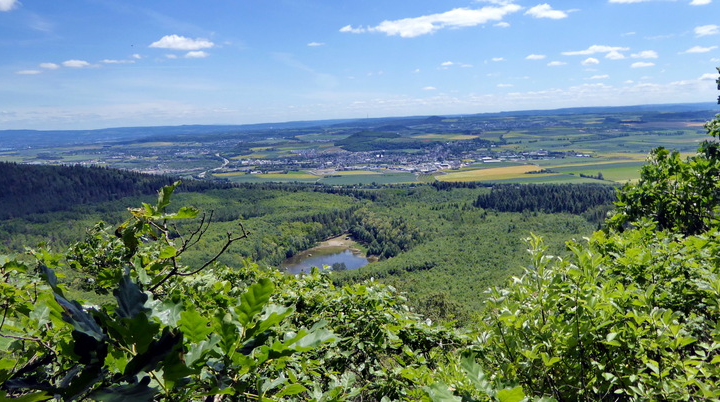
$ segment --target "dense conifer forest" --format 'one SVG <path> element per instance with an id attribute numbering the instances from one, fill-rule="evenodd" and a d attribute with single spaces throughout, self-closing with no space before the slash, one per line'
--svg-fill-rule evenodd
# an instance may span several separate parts
<path id="1" fill-rule="evenodd" d="M 154 194 L 160 187 L 171 184 L 175 180 L 171 177 L 142 174 L 129 171 L 99 167 L 85 167 L 77 165 L 60 166 L 38 165 L 22 165 L 14 163 L 0 162 L 0 203 L 3 207 L 0 211 L 0 219 L 7 219 L 31 214 L 66 210 L 75 205 L 120 199 L 124 197 Z M 227 184 L 195 180 L 185 182 L 181 189 L 187 191 L 203 191 L 215 188 L 228 188 Z"/>

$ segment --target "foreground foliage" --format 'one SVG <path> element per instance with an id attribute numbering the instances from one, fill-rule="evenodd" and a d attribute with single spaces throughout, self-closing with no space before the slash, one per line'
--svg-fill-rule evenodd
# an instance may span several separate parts
<path id="1" fill-rule="evenodd" d="M 273 271 L 262 271 L 250 262 L 235 270 L 211 262 L 192 269 L 181 264 L 181 255 L 201 238 L 207 225 L 202 219 L 195 231 L 182 235 L 173 232 L 167 221 L 197 217 L 195 208 L 182 208 L 172 214 L 166 211 L 174 185 L 161 190 L 157 204 L 130 210 L 133 216 L 110 235 L 102 224 L 90 231 L 87 241 L 74 245 L 65 256 L 45 249 L 32 250 L 36 260 L 34 265 L 5 257 L 0 263 L 2 281 L 0 339 L 0 394 L 4 397 L 21 397 L 25 400 L 61 399 L 128 400 L 198 400 L 208 398 L 342 400 L 352 398 L 417 398 L 424 395 L 420 385 L 430 385 L 433 371 L 450 351 L 462 345 L 466 340 L 444 327 L 433 327 L 407 309 L 392 288 L 372 283 L 335 288 L 327 274 L 318 272 L 298 278 Z M 95 291 L 113 293 L 114 299 L 96 307 L 69 300 L 54 270 L 67 264 L 90 275 Z M 229 233 L 219 253 L 244 235 L 235 236 Z"/>

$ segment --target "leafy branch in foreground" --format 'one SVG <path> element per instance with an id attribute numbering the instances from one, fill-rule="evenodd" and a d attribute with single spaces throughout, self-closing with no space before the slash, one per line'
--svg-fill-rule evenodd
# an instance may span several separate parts
<path id="1" fill-rule="evenodd" d="M 166 223 L 170 220 L 194 218 L 198 213 L 194 208 L 182 208 L 176 213 L 167 213 L 166 208 L 176 184 L 161 189 L 156 205 L 130 210 L 133 216 L 115 231 L 119 238 L 99 234 L 100 226 L 89 236 L 92 244 L 76 245 L 67 259 L 43 249 L 35 250 L 36 268 L 22 262 L 4 257 L 0 262 L 0 314 L 0 394 L 4 397 L 22 397 L 26 400 L 72 400 L 89 398 L 99 400 L 182 400 L 210 398 L 225 395 L 240 398 L 260 399 L 272 395 L 280 397 L 306 392 L 307 388 L 284 376 L 274 374 L 292 354 L 308 351 L 335 338 L 320 321 L 310 329 L 287 326 L 294 309 L 271 303 L 276 288 L 271 280 L 262 277 L 242 290 L 221 282 L 215 284 L 212 292 L 197 292 L 191 275 L 206 269 L 206 274 L 221 274 L 224 269 L 209 262 L 196 269 L 181 267 L 178 257 L 204 233 L 202 220 L 198 230 L 176 244 Z M 84 262 L 98 263 L 104 250 L 109 250 L 112 256 L 103 260 L 107 265 L 89 267 L 97 272 L 99 287 L 112 291 L 115 301 L 99 306 L 85 306 L 66 297 L 66 290 L 58 280 L 54 270 L 67 264 L 82 268 Z M 223 251 L 231 244 L 248 235 L 244 230 L 240 236 L 228 235 Z M 187 298 L 188 293 L 199 299 Z M 97 254 L 82 254 L 89 250 Z"/>

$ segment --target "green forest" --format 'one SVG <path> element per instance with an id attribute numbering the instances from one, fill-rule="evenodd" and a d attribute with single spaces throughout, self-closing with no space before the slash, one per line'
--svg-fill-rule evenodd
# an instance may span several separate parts
<path id="1" fill-rule="evenodd" d="M 4 194 L 0 266 L 0 399 L 24 401 L 67 400 L 125 401 L 341 400 L 506 401 L 539 400 L 711 400 L 720 399 L 720 197 L 720 114 L 705 124 L 709 138 L 685 159 L 677 151 L 658 148 L 651 152 L 638 180 L 617 189 L 600 185 L 486 185 L 478 183 L 441 183 L 365 188 L 293 184 L 216 185 L 199 182 L 158 182 L 169 179 L 106 169 L 44 168 L 7 164 L 2 169 L 21 169 L 23 174 L 0 175 L 13 190 Z M 321 269 L 295 276 L 275 269 L 284 259 L 340 233 L 350 236 L 379 261 L 357 270 L 337 271 Z M 66 202 L 46 203 L 54 187 L 65 190 Z M 11 181 L 27 175 L 28 185 Z"/>

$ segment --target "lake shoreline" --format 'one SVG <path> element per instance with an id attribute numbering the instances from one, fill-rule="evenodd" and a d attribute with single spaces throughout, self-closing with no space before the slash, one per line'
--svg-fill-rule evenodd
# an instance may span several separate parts
<path id="1" fill-rule="evenodd" d="M 366 256 L 364 251 L 356 246 L 359 244 L 348 234 L 346 233 L 341 235 L 329 238 L 320 242 L 316 246 L 298 253 L 286 260 L 281 265 L 281 269 L 286 272 L 293 273 L 297 268 L 304 260 L 309 259 L 320 258 L 326 255 L 332 255 L 341 254 L 345 252 L 349 252 L 355 257 L 364 259 L 368 263 L 377 261 L 377 256 Z M 300 271 L 304 272 L 306 268 L 301 268 Z"/>

